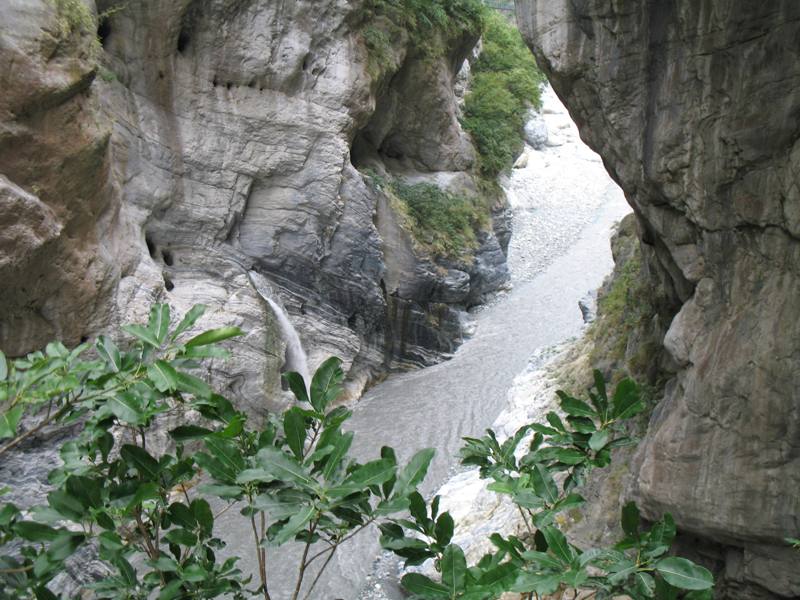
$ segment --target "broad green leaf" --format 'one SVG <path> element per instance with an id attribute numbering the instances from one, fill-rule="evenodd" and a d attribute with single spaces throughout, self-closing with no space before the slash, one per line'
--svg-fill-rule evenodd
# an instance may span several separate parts
<path id="1" fill-rule="evenodd" d="M 683 600 L 713 600 L 714 596 L 713 589 L 709 588 L 704 590 L 696 590 L 688 592 L 684 597 Z"/>
<path id="2" fill-rule="evenodd" d="M 713 587 L 713 575 L 705 568 L 695 564 L 687 559 L 679 557 L 669 557 L 659 560 L 655 565 L 656 571 L 671 585 L 681 589 L 694 590 L 704 590 Z"/>
<path id="3" fill-rule="evenodd" d="M 466 559 L 463 550 L 458 546 L 454 544 L 450 544 L 445 549 L 440 564 L 442 575 L 442 582 L 447 588 L 451 598 L 456 598 L 459 592 L 463 591 L 466 585 L 466 574 L 467 568 Z"/>
<path id="4" fill-rule="evenodd" d="M 132 425 L 142 425 L 145 421 L 145 415 L 142 400 L 135 393 L 124 391 L 126 392 L 120 392 L 108 399 L 106 404 L 111 412 L 122 422 Z"/>
<path id="5" fill-rule="evenodd" d="M 184 426 L 180 426 L 174 429 L 169 432 L 170 436 L 177 442 L 182 442 L 199 439 L 203 439 L 214 432 L 210 430 L 202 427 L 191 425 L 186 425 Z"/>
<path id="6" fill-rule="evenodd" d="M 309 403 L 308 391 L 306 386 L 307 384 L 299 373 L 293 372 L 285 372 L 283 377 L 287 382 L 291 391 L 299 402 Z"/>
<path id="7" fill-rule="evenodd" d="M 150 455 L 146 450 L 137 446 L 126 444 L 121 447 L 120 454 L 127 464 L 132 467 L 142 475 L 145 479 L 156 479 L 160 471 L 160 466 L 157 460 Z"/>
<path id="8" fill-rule="evenodd" d="M 159 348 L 161 344 L 153 332 L 141 325 L 136 324 L 134 325 L 126 325 L 122 327 L 123 330 L 137 338 L 146 344 L 155 348 Z"/>
<path id="9" fill-rule="evenodd" d="M 237 476 L 245 467 L 244 459 L 237 446 L 230 441 L 225 439 L 220 439 L 214 436 L 211 436 L 205 439 L 205 445 L 211 454 L 222 468 L 226 476 L 230 480 L 234 480 Z"/>
<path id="10" fill-rule="evenodd" d="M 216 343 L 237 336 L 243 335 L 243 332 L 237 327 L 233 327 L 229 326 L 207 331 L 200 334 L 194 337 L 184 344 L 188 348 Z"/>
<path id="11" fill-rule="evenodd" d="M 298 503 L 292 502 L 286 502 L 272 494 L 267 493 L 257 496 L 253 502 L 253 507 L 258 510 L 267 513 L 273 521 L 279 521 L 290 517 L 298 511 Z"/>
<path id="12" fill-rule="evenodd" d="M 213 484 L 203 484 L 198 487 L 198 491 L 201 493 L 218 497 L 227 500 L 238 499 L 243 492 L 241 488 L 233 485 Z"/>
<path id="13" fill-rule="evenodd" d="M 454 532 L 454 521 L 449 512 L 445 512 L 436 519 L 435 530 L 435 539 L 440 546 L 447 546 L 451 542 Z"/>
<path id="14" fill-rule="evenodd" d="M 112 340 L 105 336 L 100 336 L 96 344 L 96 350 L 99 356 L 105 360 L 111 368 L 113 372 L 119 372 L 121 368 L 121 358 L 119 350 Z"/>
<path id="15" fill-rule="evenodd" d="M 621 524 L 624 532 L 628 535 L 638 539 L 639 535 L 640 513 L 638 508 L 634 501 L 630 501 L 623 506 L 621 512 Z"/>
<path id="16" fill-rule="evenodd" d="M 22 521 L 14 524 L 12 528 L 14 532 L 24 540 L 32 542 L 43 542 L 55 540 L 59 535 L 59 531 L 44 524 L 31 521 Z"/>
<path id="17" fill-rule="evenodd" d="M 279 546 L 293 538 L 310 522 L 315 512 L 314 506 L 301 506 L 298 510 L 280 530 L 275 537 L 271 540 L 274 544 Z"/>
<path id="18" fill-rule="evenodd" d="M 168 391 L 174 391 L 178 385 L 178 374 L 170 364 L 163 360 L 159 360 L 148 366 L 147 371 L 149 378 L 160 392 L 164 393 Z"/>
<path id="19" fill-rule="evenodd" d="M 301 464 L 278 449 L 274 447 L 265 447 L 260 450 L 257 455 L 257 465 L 280 481 L 291 481 L 306 486 L 313 487 L 315 483 Z"/>
<path id="20" fill-rule="evenodd" d="M 595 432 L 591 436 L 589 440 L 589 446 L 592 450 L 596 452 L 600 450 L 605 447 L 609 440 L 610 433 L 607 429 L 603 429 Z"/>
<path id="21" fill-rule="evenodd" d="M 608 400 L 605 380 L 602 373 L 596 369 L 593 372 L 595 387 L 597 394 L 592 395 L 591 398 L 600 415 L 602 420 L 605 421 L 608 416 Z"/>
<path id="22" fill-rule="evenodd" d="M 558 588 L 560 584 L 560 575 L 550 575 L 526 572 L 519 573 L 515 582 L 509 587 L 509 591 L 518 593 L 535 592 L 541 596 L 545 596 L 554 593 Z"/>
<path id="23" fill-rule="evenodd" d="M 0 382 L 5 381 L 8 375 L 8 367 L 6 357 L 4 353 L 0 349 Z"/>
<path id="24" fill-rule="evenodd" d="M 362 487 L 367 487 L 375 485 L 380 485 L 385 482 L 393 476 L 395 472 L 396 466 L 394 462 L 388 459 L 379 459 L 367 463 L 354 470 L 347 479 L 345 485 L 349 482 Z"/>
<path id="25" fill-rule="evenodd" d="M 175 544 L 192 547 L 198 542 L 197 537 L 194 533 L 183 528 L 176 528 L 168 531 L 164 537 L 164 539 Z"/>
<path id="26" fill-rule="evenodd" d="M 145 482 L 138 486 L 134 495 L 130 501 L 128 502 L 127 509 L 130 510 L 140 505 L 145 501 L 160 498 L 159 487 L 155 482 Z"/>
<path id="27" fill-rule="evenodd" d="M 640 571 L 634 575 L 634 586 L 641 596 L 648 598 L 652 598 L 655 593 L 655 580 L 650 574 Z"/>
<path id="28" fill-rule="evenodd" d="M 583 463 L 587 460 L 587 456 L 579 450 L 572 448 L 555 448 L 552 452 L 553 457 L 560 462 L 569 465 L 575 465 Z"/>
<path id="29" fill-rule="evenodd" d="M 326 459 L 322 472 L 323 477 L 327 480 L 331 480 L 333 476 L 336 472 L 350 448 L 354 436 L 353 432 L 347 432 L 336 437 L 333 443 L 333 450 Z"/>
<path id="30" fill-rule="evenodd" d="M 404 576 L 401 581 L 402 587 L 408 591 L 426 600 L 446 599 L 451 598 L 448 588 L 441 584 L 435 582 L 423 575 L 416 573 L 411 573 Z"/>
<path id="31" fill-rule="evenodd" d="M 197 377 L 183 372 L 176 372 L 176 385 L 178 390 L 192 395 L 198 398 L 206 398 L 212 395 L 212 391 L 209 385 Z"/>
<path id="32" fill-rule="evenodd" d="M 592 418 L 598 416 L 596 411 L 586 403 L 563 392 L 559 391 L 558 393 L 560 400 L 560 404 L 563 411 L 570 415 L 581 417 L 587 417 Z"/>
<path id="33" fill-rule="evenodd" d="M 283 420 L 284 434 L 288 445 L 296 458 L 302 459 L 304 454 L 307 431 L 306 424 L 306 419 L 302 411 L 295 407 L 284 412 Z"/>
<path id="34" fill-rule="evenodd" d="M 84 519 L 87 507 L 79 500 L 64 490 L 55 490 L 47 495 L 48 503 L 51 508 L 66 519 L 80 523 Z"/>
<path id="35" fill-rule="evenodd" d="M 615 418 L 619 420 L 630 418 L 645 409 L 644 404 L 640 399 L 640 395 L 638 387 L 631 379 L 626 378 L 619 382 L 616 388 L 613 398 L 613 413 Z"/>
<path id="36" fill-rule="evenodd" d="M 574 558 L 574 552 L 567 541 L 563 533 L 555 527 L 549 525 L 541 530 L 547 542 L 549 551 L 551 552 L 565 563 L 569 564 Z"/>
<path id="37" fill-rule="evenodd" d="M 552 412 L 547 413 L 546 418 L 552 427 L 561 432 L 566 432 L 566 428 L 560 418 L 556 413 L 551 411 Z M 542 433 L 546 433 L 543 430 Z"/>
<path id="38" fill-rule="evenodd" d="M 187 313 L 173 332 L 170 337 L 171 340 L 175 340 L 180 334 L 192 327 L 195 323 L 204 313 L 207 307 L 205 305 L 199 304 L 192 307 Z"/>
<path id="39" fill-rule="evenodd" d="M 14 437 L 16 436 L 18 425 L 23 413 L 24 407 L 22 404 L 18 404 L 18 405 L 6 412 L 0 415 L 0 439 Z"/>
<path id="40" fill-rule="evenodd" d="M 432 447 L 418 451 L 412 458 L 404 469 L 399 473 L 395 487 L 395 494 L 400 495 L 405 494 L 415 489 L 422 481 L 425 477 L 430 464 L 436 451 Z"/>
<path id="41" fill-rule="evenodd" d="M 168 304 L 155 304 L 151 309 L 148 325 L 147 329 L 152 333 L 161 346 L 166 339 L 170 322 L 170 309 Z"/>
<path id="42" fill-rule="evenodd" d="M 534 490 L 538 496 L 542 498 L 549 504 L 554 504 L 558 499 L 558 488 L 552 476 L 544 466 L 535 462 L 531 471 L 531 481 L 534 487 Z"/>
<path id="43" fill-rule="evenodd" d="M 344 376 L 341 367 L 341 360 L 336 357 L 332 357 L 323 362 L 314 375 L 310 387 L 310 401 L 315 410 L 320 412 L 324 412 L 328 404 L 338 396 L 341 390 L 340 384 Z"/>

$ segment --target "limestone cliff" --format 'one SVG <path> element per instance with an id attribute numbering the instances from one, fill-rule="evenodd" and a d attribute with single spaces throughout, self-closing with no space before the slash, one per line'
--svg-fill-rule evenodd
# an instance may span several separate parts
<path id="1" fill-rule="evenodd" d="M 353 165 L 368 158 L 386 174 L 471 186 L 474 150 L 458 122 L 454 87 L 457 73 L 477 39 L 472 31 L 441 32 L 441 54 L 433 58 L 422 54 L 407 35 L 394 35 L 379 62 L 371 56 L 364 38 L 365 14 L 362 3 L 342 0 L 279 2 L 260 0 L 197 0 L 124 2 L 79 0 L 12 0 L 0 6 L 0 249 L 0 347 L 12 356 L 27 352 L 56 337 L 72 344 L 122 322 L 142 319 L 151 301 L 167 301 L 180 311 L 199 301 L 213 308 L 211 322 L 240 324 L 249 333 L 236 360 L 219 373 L 233 395 L 259 406 L 278 397 L 282 347 L 274 317 L 262 296 L 277 296 L 289 310 L 311 355 L 312 367 L 330 353 L 343 357 L 350 372 L 354 392 L 386 368 L 432 362 L 460 343 L 459 310 L 507 281 L 504 253 L 493 231 L 483 231 L 480 248 L 459 263 L 442 265 L 416 248 L 383 198 Z"/>
<path id="2" fill-rule="evenodd" d="M 800 201 L 798 174 L 800 163 L 800 5 L 794 2 L 735 2 L 728 0 L 674 0 L 663 2 L 584 0 L 521 0 L 516 3 L 520 23 L 539 63 L 576 121 L 586 142 L 601 154 L 610 173 L 620 183 L 637 216 L 644 261 L 668 301 L 663 303 L 665 322 L 671 322 L 663 341 L 674 363 L 663 401 L 656 408 L 636 464 L 633 490 L 650 517 L 670 510 L 681 528 L 716 566 L 721 578 L 719 598 L 787 598 L 800 596 L 798 558 L 781 540 L 800 531 L 800 406 L 797 401 L 800 378 Z"/>

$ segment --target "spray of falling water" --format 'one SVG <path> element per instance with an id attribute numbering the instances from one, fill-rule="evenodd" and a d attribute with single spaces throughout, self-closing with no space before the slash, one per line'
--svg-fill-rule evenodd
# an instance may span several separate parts
<path id="1" fill-rule="evenodd" d="M 285 369 L 288 371 L 295 371 L 303 377 L 308 391 L 310 383 L 310 377 L 306 354 L 303 348 L 297 332 L 282 307 L 269 298 L 265 298 L 275 314 L 284 339 L 287 345 L 286 350 L 286 356 Z"/>
<path id="2" fill-rule="evenodd" d="M 284 309 L 264 293 L 262 289 L 265 284 L 261 281 L 263 277 L 251 270 L 248 275 L 257 292 L 271 307 L 277 319 L 283 338 L 286 343 L 285 370 L 297 372 L 302 376 L 308 392 L 311 381 L 306 353 L 303 347 L 297 332 Z"/>

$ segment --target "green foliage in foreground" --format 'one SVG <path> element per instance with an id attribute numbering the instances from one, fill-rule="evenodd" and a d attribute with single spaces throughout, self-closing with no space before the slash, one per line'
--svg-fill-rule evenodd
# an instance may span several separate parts
<path id="1" fill-rule="evenodd" d="M 308 387 L 295 373 L 288 380 L 300 403 L 257 431 L 248 427 L 247 417 L 190 372 L 207 359 L 228 356 L 216 343 L 242 333 L 235 327 L 214 330 L 180 341 L 204 311 L 198 305 L 171 331 L 169 306 L 155 305 L 147 325 L 131 325 L 124 329 L 136 339 L 125 351 L 103 336 L 95 346 L 97 360 L 83 360 L 86 344 L 70 352 L 59 343 L 11 363 L 0 354 L 1 439 L 12 439 L 0 448 L 0 457 L 46 424 L 85 420 L 81 434 L 61 447 L 62 464 L 48 475 L 53 487 L 45 504 L 25 513 L 13 504 L 0 505 L 0 598 L 58 598 L 46 586 L 78 549 L 93 542 L 112 575 L 90 586 L 98 598 L 139 599 L 270 597 L 266 572 L 267 549 L 294 540 L 305 545 L 292 598 L 310 597 L 316 580 L 303 587 L 308 568 L 317 561 L 326 566 L 341 544 L 377 519 L 409 508 L 409 496 L 424 477 L 434 451 L 421 450 L 402 468 L 391 449 L 385 447 L 378 459 L 361 465 L 347 456 L 354 435 L 341 429 L 351 413 L 343 408 L 327 409 L 340 392 L 343 375 L 338 358 L 322 364 Z M 253 530 L 253 551 L 260 569 L 254 587 L 237 567 L 238 557 L 220 559 L 216 554 L 226 545 L 214 533 L 215 516 L 209 498 L 217 505 L 227 503 L 241 511 L 243 531 Z M 204 417 L 203 425 L 185 424 L 170 431 L 176 450 L 160 455 L 151 453 L 152 426 L 159 415 L 192 408 Z M 21 416 L 39 417 L 39 425 L 20 432 Z M 311 545 L 320 542 L 323 548 L 310 555 Z"/>
<path id="2" fill-rule="evenodd" d="M 492 180 L 501 172 L 511 167 L 523 148 L 523 130 L 526 113 L 531 106 L 536 107 L 540 105 L 540 85 L 544 80 L 530 51 L 525 44 L 518 30 L 501 16 L 495 13 L 488 13 L 485 18 L 482 52 L 473 66 L 470 91 L 465 100 L 463 126 L 472 135 L 479 153 L 481 171 L 484 177 Z"/>
<path id="3" fill-rule="evenodd" d="M 413 237 L 434 255 L 449 258 L 458 258 L 468 251 L 476 248 L 478 244 L 478 232 L 488 227 L 490 223 L 489 209 L 481 198 L 447 192 L 432 184 L 405 184 L 395 180 L 390 186 L 390 190 L 401 202 L 401 209 L 408 217 L 408 223 Z"/>
<path id="4" fill-rule="evenodd" d="M 695 600 L 712 598 L 713 577 L 709 571 L 682 557 L 666 556 L 676 532 L 673 519 L 668 515 L 644 530 L 636 505 L 628 502 L 621 511 L 623 538 L 611 548 L 581 549 L 570 543 L 563 528 L 561 514 L 581 507 L 586 501 L 577 491 L 590 470 L 610 465 L 612 449 L 636 442 L 625 434 L 624 422 L 645 409 L 637 386 L 629 379 L 621 381 L 609 399 L 602 375 L 595 371 L 595 385 L 586 401 L 558 391 L 564 419 L 554 412 L 546 414 L 546 423 L 533 423 L 520 428 L 514 436 L 501 443 L 490 429 L 483 438 L 466 438 L 461 464 L 479 467 L 482 478 L 491 480 L 489 490 L 511 497 L 526 525 L 525 537 L 490 535 L 490 540 L 497 550 L 468 567 L 463 549 L 451 542 L 455 524 L 448 513 L 439 514 L 439 497 L 434 498 L 429 509 L 421 496 L 411 496 L 411 519 L 397 519 L 382 527 L 382 545 L 405 559 L 409 567 L 433 558 L 439 575 L 438 581 L 417 573 L 404 576 L 401 584 L 418 599 L 479 599 L 496 598 L 506 591 L 521 593 L 528 599 L 570 590 L 594 590 L 594 599 L 608 599 L 624 594 L 636 600 L 685 598 Z"/>
<path id="5" fill-rule="evenodd" d="M 242 334 L 237 328 L 227 327 L 187 336 L 205 309 L 197 305 L 173 328 L 168 306 L 155 305 L 147 324 L 124 327 L 133 340 L 125 350 L 102 336 L 94 346 L 96 358 L 86 359 L 87 344 L 70 351 L 58 342 L 23 359 L 9 361 L 0 354 L 0 457 L 45 426 L 83 421 L 83 431 L 60 447 L 63 464 L 51 471 L 46 505 L 24 511 L 9 503 L 0 505 L 0 597 L 58 599 L 48 585 L 75 552 L 88 546 L 109 567 L 110 576 L 89 586 L 100 599 L 259 598 L 271 600 L 267 575 L 268 549 L 296 540 L 304 547 L 291 600 L 311 598 L 318 578 L 307 582 L 308 568 L 318 561 L 323 571 L 342 544 L 377 521 L 383 546 L 417 566 L 432 558 L 439 575 L 436 580 L 415 572 L 402 578 L 402 584 L 415 598 L 489 600 L 509 591 L 536 597 L 572 588 L 590 589 L 599 600 L 624 593 L 636 600 L 710 599 L 713 580 L 709 571 L 681 557 L 667 556 L 676 528 L 669 514 L 646 530 L 633 503 L 622 508 L 623 539 L 613 547 L 583 550 L 568 542 L 561 514 L 585 504 L 578 491 L 589 470 L 609 466 L 613 448 L 635 443 L 625 432 L 624 422 L 645 409 L 636 384 L 623 379 L 609 399 L 600 373 L 586 401 L 558 392 L 564 417 L 549 412 L 544 423 L 530 423 L 502 442 L 490 429 L 483 438 L 466 438 L 461 462 L 478 467 L 490 490 L 511 497 L 527 528 L 526 536 L 489 536 L 496 550 L 469 567 L 462 548 L 452 542 L 455 524 L 450 513 L 440 512 L 438 496 L 429 505 L 417 490 L 433 457 L 433 449 L 420 450 L 402 467 L 391 448 L 383 447 L 379 458 L 361 465 L 348 456 L 354 433 L 341 429 L 351 413 L 343 407 L 327 409 L 340 394 L 343 373 L 338 358 L 326 360 L 309 383 L 293 372 L 286 377 L 298 404 L 258 429 L 249 428 L 247 417 L 192 373 L 204 360 L 229 356 L 217 343 Z M 237 567 L 238 557 L 217 557 L 226 544 L 215 535 L 215 508 L 240 510 L 243 530 L 253 531 L 253 552 L 259 566 L 254 583 Z M 205 420 L 171 429 L 174 451 L 153 454 L 152 435 L 159 416 L 194 408 Z"/>

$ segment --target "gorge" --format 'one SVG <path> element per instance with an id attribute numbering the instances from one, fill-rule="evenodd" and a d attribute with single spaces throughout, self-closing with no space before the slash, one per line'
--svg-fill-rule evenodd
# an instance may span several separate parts
<path id="1" fill-rule="evenodd" d="M 59 339 L 68 347 L 122 338 L 121 324 L 147 321 L 151 305 L 164 301 L 180 316 L 200 302 L 208 307 L 201 327 L 241 327 L 230 361 L 213 356 L 194 372 L 259 425 L 295 402 L 280 375 L 298 370 L 305 379 L 331 355 L 343 358 L 342 405 L 352 407 L 353 455 L 366 462 L 390 444 L 402 465 L 421 447 L 438 448 L 421 490 L 427 498 L 443 485 L 444 504 L 470 522 L 455 538 L 482 536 L 491 517 L 509 524 L 506 512 L 483 517 L 473 475 L 456 468 L 461 439 L 492 425 L 507 437 L 525 420 L 542 419 L 555 388 L 592 385 L 572 372 L 597 366 L 612 383 L 629 374 L 642 383 L 649 403 L 637 448 L 614 450 L 623 469 L 594 477 L 586 484 L 587 520 L 573 527 L 581 536 L 601 538 L 617 525 L 620 504 L 634 498 L 649 524 L 670 512 L 678 526 L 677 551 L 714 572 L 714 598 L 761 600 L 800 598 L 800 555 L 785 539 L 800 537 L 800 249 L 799 145 L 800 93 L 800 5 L 790 0 L 735 2 L 731 0 L 522 0 L 494 5 L 517 24 L 545 79 L 541 112 L 528 114 L 527 137 L 538 147 L 492 146 L 506 131 L 522 136 L 510 79 L 536 104 L 527 84 L 543 80 L 534 65 L 521 70 L 516 52 L 485 36 L 492 23 L 478 0 L 140 0 L 6 0 L 0 7 L 0 354 L 11 361 Z M 375 530 L 338 552 L 314 598 L 401 599 L 399 565 L 381 554 Z M 43 429 L 20 422 L 33 437 L 0 459 L 0 487 L 10 485 L 6 500 L 27 508 L 47 496 L 49 471 L 65 459 L 56 447 L 81 427 Z M 261 566 L 243 547 L 250 528 L 236 511 L 220 508 L 216 529 L 245 572 L 256 574 Z M 273 600 L 290 596 L 288 570 L 302 550 L 289 544 L 275 566 Z M 66 594 L 75 592 L 103 571 L 85 561 L 59 580 Z M 599 287 L 598 320 L 576 344 L 561 344 L 586 332 L 580 311 L 589 316 Z M 14 428 L 0 384 L 0 442 Z M 611 280 L 610 228 L 632 209 L 613 241 L 616 266 Z M 169 448 L 165 425 L 147 448 Z M 476 105 L 498 120 L 475 123 Z M 491 69 L 506 70 L 506 84 Z M 206 425 L 196 413 L 190 426 Z"/>

